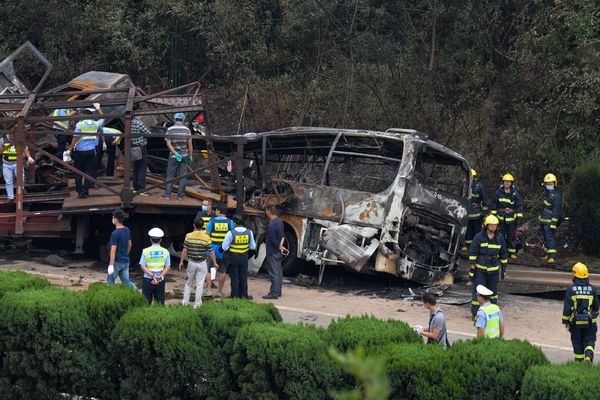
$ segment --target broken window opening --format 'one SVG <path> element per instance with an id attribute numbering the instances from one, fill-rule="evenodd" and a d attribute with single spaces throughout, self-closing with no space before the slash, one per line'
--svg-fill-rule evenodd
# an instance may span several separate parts
<path id="1" fill-rule="evenodd" d="M 416 175 L 422 179 L 424 184 L 440 191 L 460 197 L 467 197 L 468 191 L 468 172 L 465 168 L 462 161 L 428 146 L 427 146 L 419 153 L 415 168 Z"/>

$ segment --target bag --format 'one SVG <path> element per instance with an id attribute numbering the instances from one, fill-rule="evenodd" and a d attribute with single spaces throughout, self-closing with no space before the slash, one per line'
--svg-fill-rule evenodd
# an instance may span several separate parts
<path id="1" fill-rule="evenodd" d="M 578 329 L 586 329 L 590 327 L 590 325 L 591 319 L 589 314 L 587 313 L 576 313 L 574 314 L 573 323 L 575 328 Z"/>
<path id="2" fill-rule="evenodd" d="M 140 146 L 133 146 L 135 147 L 131 147 L 131 160 L 134 161 L 138 161 L 142 159 L 142 150 Z"/>

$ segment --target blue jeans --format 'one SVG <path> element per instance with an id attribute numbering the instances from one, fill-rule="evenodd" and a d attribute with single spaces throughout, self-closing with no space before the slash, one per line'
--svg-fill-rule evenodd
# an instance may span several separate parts
<path id="1" fill-rule="evenodd" d="M 174 178 L 176 175 L 178 169 L 179 171 L 179 176 L 183 176 L 179 179 L 178 186 L 178 197 L 183 197 L 185 193 L 185 189 L 186 179 L 187 179 L 184 175 L 188 172 L 187 171 L 188 157 L 183 157 L 181 162 L 178 162 L 174 157 L 170 156 L 168 160 L 167 171 L 167 180 Z M 166 184 L 165 196 L 170 196 L 174 184 L 175 183 L 171 182 Z"/>
<path id="2" fill-rule="evenodd" d="M 6 186 L 6 190 L 8 199 L 14 199 L 14 182 L 16 178 L 17 168 L 17 162 L 11 163 L 5 161 L 3 164 L 3 175 L 5 182 Z"/>
<path id="3" fill-rule="evenodd" d="M 107 285 L 115 285 L 115 283 L 117 276 L 120 277 L 122 283 L 132 286 L 136 291 L 137 289 L 136 285 L 129 279 L 129 262 L 123 263 L 118 262 L 114 262 L 113 267 L 114 265 L 114 270 L 113 274 L 107 275 Z"/>

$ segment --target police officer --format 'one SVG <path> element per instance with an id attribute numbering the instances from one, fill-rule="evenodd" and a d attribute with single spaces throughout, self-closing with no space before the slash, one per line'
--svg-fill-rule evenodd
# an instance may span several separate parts
<path id="1" fill-rule="evenodd" d="M 94 178 L 96 177 L 96 155 L 95 150 L 98 139 L 95 134 L 98 132 L 103 133 L 103 129 L 104 119 L 97 120 L 89 119 L 85 119 L 77 122 L 74 132 L 82 135 L 74 135 L 73 139 L 67 152 L 69 155 L 75 148 L 75 153 L 73 153 L 74 167 Z M 87 198 L 89 195 L 89 189 L 91 182 L 86 178 L 82 187 L 82 176 L 75 173 L 75 179 L 76 189 L 79 198 Z M 94 108 L 87 108 L 82 111 L 83 114 L 90 114 L 94 113 Z M 95 103 L 99 112 L 101 107 Z"/>
<path id="2" fill-rule="evenodd" d="M 226 235 L 222 244 L 223 251 L 229 250 L 231 254 L 228 267 L 228 272 L 230 277 L 231 289 L 230 297 L 234 298 L 248 298 L 248 285 L 247 281 L 248 261 L 248 250 L 256 250 L 256 246 L 252 231 L 243 226 L 243 218 L 236 214 L 232 219 L 234 229 L 229 231 Z"/>
<path id="3" fill-rule="evenodd" d="M 491 213 L 497 216 L 500 222 L 499 227 L 506 241 L 508 252 L 512 259 L 516 259 L 517 244 L 516 233 L 517 226 L 522 223 L 523 215 L 523 207 L 521 197 L 514 187 L 513 183 L 515 178 L 510 174 L 505 174 L 502 179 L 503 183 L 493 196 Z"/>
<path id="4" fill-rule="evenodd" d="M 591 364 L 594 356 L 594 351 L 597 329 L 597 325 L 596 321 L 599 309 L 599 301 L 596 289 L 590 284 L 588 276 L 589 276 L 587 267 L 583 263 L 579 262 L 572 267 L 573 275 L 573 285 L 565 292 L 564 306 L 562 320 L 571 334 L 571 340 L 574 351 L 574 356 L 576 361 L 585 361 Z"/>
<path id="5" fill-rule="evenodd" d="M 215 210 L 216 216 L 210 220 L 206 228 L 210 235 L 214 252 L 217 260 L 218 265 L 217 269 L 219 273 L 218 282 L 218 287 L 217 296 L 224 296 L 223 288 L 226 280 L 227 266 L 227 260 L 224 260 L 224 252 L 221 246 L 227 233 L 234 228 L 232 221 L 226 217 L 227 207 L 221 203 L 217 205 Z M 203 294 L 208 294 L 208 291 Z M 210 286 L 208 290 L 210 291 Z"/>
<path id="6" fill-rule="evenodd" d="M 477 174 L 475 170 L 471 169 L 473 179 L 470 203 L 470 210 L 468 216 L 468 221 L 465 244 L 462 250 L 467 251 L 467 247 L 472 243 L 474 235 L 481 230 L 484 212 L 488 210 L 487 203 L 487 199 L 485 187 L 477 178 Z"/>
<path id="7" fill-rule="evenodd" d="M 546 250 L 546 255 L 540 259 L 543 260 L 547 260 L 548 263 L 554 263 L 557 251 L 556 246 L 555 232 L 558 225 L 561 212 L 561 208 L 562 204 L 561 197 L 557 189 L 557 183 L 556 176 L 548 172 L 544 178 L 544 185 L 546 190 L 544 198 L 541 212 L 538 218 L 542 228 Z"/>
<path id="8" fill-rule="evenodd" d="M 2 155 L 2 171 L 6 186 L 7 197 L 9 201 L 14 201 L 14 184 L 17 174 L 17 151 L 14 142 L 14 134 L 9 132 L 6 136 L 1 138 L 0 140 Z M 25 146 L 23 151 L 29 165 L 33 164 L 34 160 L 31 155 L 27 147 Z M 22 171 L 23 175 L 24 171 Z"/>
<path id="9" fill-rule="evenodd" d="M 471 309 L 474 318 L 481 303 L 477 298 L 478 293 L 476 289 L 477 285 L 484 285 L 492 291 L 491 298 L 492 303 L 497 304 L 498 300 L 497 286 L 498 284 L 499 270 L 501 270 L 500 276 L 503 280 L 506 274 L 507 256 L 507 250 L 504 238 L 501 233 L 497 230 L 498 222 L 498 218 L 493 215 L 488 215 L 484 222 L 485 230 L 476 234 L 470 247 L 469 253 L 470 271 L 469 276 L 474 285 Z"/>
<path id="10" fill-rule="evenodd" d="M 165 282 L 164 278 L 170 269 L 170 256 L 169 251 L 160 245 L 164 232 L 159 228 L 152 228 L 148 233 L 151 242 L 151 246 L 143 249 L 140 261 L 140 266 L 144 273 L 142 285 L 142 293 L 151 305 L 153 299 L 158 302 L 164 305 L 165 299 Z"/>
<path id="11" fill-rule="evenodd" d="M 478 296 L 478 300 L 481 304 L 477 313 L 475 321 L 475 325 L 477 329 L 477 338 L 503 338 L 504 334 L 504 323 L 502 314 L 499 307 L 491 302 L 489 298 L 493 295 L 493 291 L 482 285 L 478 285 L 476 289 Z"/>
<path id="12" fill-rule="evenodd" d="M 96 149 L 96 168 L 98 172 L 102 168 L 102 164 L 103 152 L 106 151 L 107 157 L 106 172 L 106 176 L 114 176 L 114 171 L 116 152 L 116 147 L 120 141 L 120 136 L 107 136 L 103 142 L 99 140 Z M 115 128 L 103 127 L 103 132 L 109 134 L 121 134 L 122 132 Z"/>
<path id="13" fill-rule="evenodd" d="M 63 158 L 63 152 L 65 151 L 69 136 L 64 134 L 63 133 L 69 129 L 69 121 L 54 121 L 53 128 L 57 133 L 55 135 L 57 142 L 57 148 L 56 157 L 62 160 Z M 51 116 L 55 117 L 64 116 L 70 116 L 74 115 L 77 111 L 70 109 L 56 109 L 52 112 Z"/>

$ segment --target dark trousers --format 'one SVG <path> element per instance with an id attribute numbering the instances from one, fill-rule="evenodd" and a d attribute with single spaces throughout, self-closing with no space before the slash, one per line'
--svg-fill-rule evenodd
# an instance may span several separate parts
<path id="1" fill-rule="evenodd" d="M 548 223 L 541 224 L 541 229 L 543 234 L 547 255 L 550 257 L 555 257 L 557 251 L 556 248 L 555 229 L 551 229 Z"/>
<path id="2" fill-rule="evenodd" d="M 269 294 L 274 296 L 281 297 L 282 295 L 282 289 L 283 275 L 281 265 L 282 257 L 283 256 L 279 253 L 272 255 L 267 255 L 266 258 L 268 268 L 268 272 L 271 282 Z"/>
<path id="3" fill-rule="evenodd" d="M 469 246 L 472 242 L 473 238 L 475 234 L 481 231 L 482 219 L 483 218 L 476 218 L 472 219 L 468 219 L 467 231 L 466 232 L 465 243 Z"/>
<path id="4" fill-rule="evenodd" d="M 477 300 L 477 293 L 476 289 L 477 285 L 484 285 L 493 292 L 493 294 L 490 299 L 491 303 L 496 304 L 498 303 L 498 294 L 497 290 L 499 279 L 499 270 L 494 271 L 490 272 L 484 270 L 480 268 L 476 268 L 474 274 L 474 282 L 472 296 L 471 308 L 471 312 L 473 315 L 476 314 L 480 306 L 479 302 Z"/>
<path id="5" fill-rule="evenodd" d="M 517 243 L 515 230 L 516 230 L 516 222 L 507 222 L 500 220 L 498 227 L 503 234 L 506 242 L 507 248 L 509 254 L 516 254 L 516 249 Z"/>
<path id="6" fill-rule="evenodd" d="M 141 146 L 142 158 L 134 162 L 133 163 L 133 189 L 136 191 L 145 189 L 145 182 L 147 167 L 147 151 L 146 146 Z"/>
<path id="7" fill-rule="evenodd" d="M 570 328 L 571 335 L 571 339 L 574 351 L 574 356 L 576 361 L 583 361 L 584 357 L 589 357 L 593 362 L 595 342 L 596 338 L 597 328 L 596 324 L 593 324 L 593 326 L 589 328 L 583 329 L 575 329 L 572 325 Z"/>
<path id="8" fill-rule="evenodd" d="M 63 154 L 66 148 L 67 143 L 70 136 L 59 133 L 56 133 L 55 135 L 57 142 L 57 151 L 55 155 L 55 156 L 61 160 L 63 159 Z M 55 131 L 60 132 L 64 132 L 59 130 L 55 129 Z"/>
<path id="9" fill-rule="evenodd" d="M 114 176 L 114 171 L 116 151 L 116 146 L 111 144 L 110 140 L 106 141 L 107 151 L 106 149 L 107 157 L 107 162 L 105 174 L 107 176 Z M 102 167 L 103 149 L 102 142 L 98 142 L 100 143 L 96 147 L 96 171 L 100 171 Z"/>
<path id="10" fill-rule="evenodd" d="M 73 153 L 74 165 L 75 167 L 95 179 L 96 175 L 95 150 L 88 150 L 86 151 L 76 151 Z M 75 174 L 75 178 L 76 190 L 79 194 L 89 194 L 89 189 L 91 182 L 87 179 L 85 179 L 82 186 L 82 176 L 78 174 Z"/>
<path id="11" fill-rule="evenodd" d="M 230 258 L 229 265 L 227 269 L 230 277 L 231 289 L 231 298 L 248 298 L 248 252 L 245 253 L 232 253 Z"/>
<path id="12" fill-rule="evenodd" d="M 152 284 L 152 279 L 143 277 L 142 286 L 142 293 L 146 298 L 151 305 L 153 298 L 155 302 L 158 302 L 164 305 L 165 301 L 165 280 L 156 285 Z"/>

